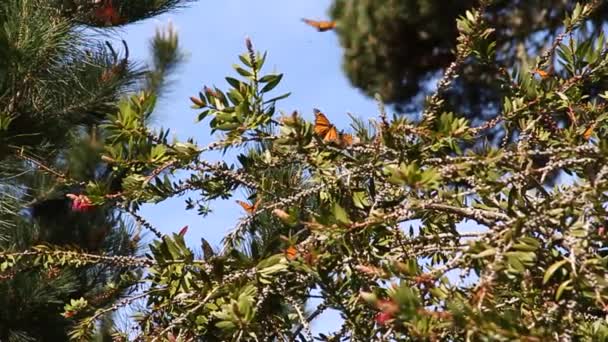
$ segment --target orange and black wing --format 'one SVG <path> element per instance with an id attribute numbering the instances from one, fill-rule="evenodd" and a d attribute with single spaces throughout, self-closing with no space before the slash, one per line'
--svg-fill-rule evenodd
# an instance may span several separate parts
<path id="1" fill-rule="evenodd" d="M 284 252 L 287 259 L 291 261 L 295 260 L 297 258 L 298 252 L 296 248 L 292 245 L 293 246 L 289 246 Z"/>
<path id="2" fill-rule="evenodd" d="M 303 21 L 308 25 L 315 28 L 320 32 L 323 32 L 334 29 L 336 25 L 334 21 L 317 21 L 303 18 L 302 21 Z"/>
<path id="3" fill-rule="evenodd" d="M 349 146 L 353 144 L 353 137 L 351 134 L 347 133 L 341 133 L 340 136 L 340 144 L 343 146 Z"/>
<path id="4" fill-rule="evenodd" d="M 243 201 L 238 200 L 236 201 L 246 212 L 251 213 L 253 211 L 253 207 L 252 205 L 248 203 Z"/>
<path id="5" fill-rule="evenodd" d="M 338 141 L 339 136 L 336 128 L 332 126 L 325 136 L 324 136 L 323 140 L 327 142 L 333 142 Z"/>
<path id="6" fill-rule="evenodd" d="M 595 126 L 595 124 L 594 123 L 585 129 L 583 136 L 585 140 L 589 140 L 592 137 Z"/>
<path id="7" fill-rule="evenodd" d="M 323 113 L 316 109 L 315 110 L 315 123 L 314 130 L 317 135 L 321 137 L 325 141 L 336 141 L 338 138 L 338 134 L 337 130 L 333 124 L 331 124 L 327 117 Z"/>
<path id="8" fill-rule="evenodd" d="M 327 133 L 333 126 L 325 115 L 317 109 L 314 109 L 315 117 L 315 124 L 314 129 L 315 133 L 322 137 L 324 137 Z"/>
<path id="9" fill-rule="evenodd" d="M 243 201 L 238 200 L 236 201 L 246 212 L 250 214 L 254 213 L 257 209 L 261 201 L 261 199 L 258 199 L 255 203 L 251 204 Z"/>

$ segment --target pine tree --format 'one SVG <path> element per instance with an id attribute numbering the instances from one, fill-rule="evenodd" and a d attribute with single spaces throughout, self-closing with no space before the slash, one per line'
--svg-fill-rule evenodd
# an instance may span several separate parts
<path id="1" fill-rule="evenodd" d="M 331 17 L 336 23 L 336 30 L 343 48 L 343 68 L 351 83 L 372 97 L 379 93 L 387 103 L 398 105 L 404 109 L 413 112 L 419 110 L 424 95 L 431 93 L 427 83 L 434 79 L 454 61 L 458 28 L 454 25 L 455 19 L 479 2 L 473 0 L 448 2 L 440 0 L 418 0 L 414 1 L 396 0 L 367 0 L 361 1 L 335 0 L 330 11 Z M 536 62 L 533 58 L 547 48 L 565 29 L 562 18 L 574 8 L 577 2 L 556 0 L 544 1 L 505 1 L 493 1 L 485 15 L 493 30 L 492 34 L 499 49 L 495 55 L 496 67 L 492 69 L 474 62 L 475 55 L 460 64 L 461 72 L 453 87 L 448 90 L 445 98 L 457 112 L 467 113 L 468 118 L 488 119 L 496 116 L 504 90 L 498 87 L 504 78 L 504 67 L 516 65 L 523 69 L 531 68 Z M 594 1 L 599 7 L 584 30 L 577 32 L 578 39 L 591 40 L 598 37 L 607 18 L 608 6 L 600 1 Z M 554 62 L 543 65 L 541 72 L 554 73 Z"/>
<path id="2" fill-rule="evenodd" d="M 128 256 L 138 253 L 140 237 L 132 220 L 110 206 L 76 205 L 68 196 L 78 196 L 91 181 L 104 184 L 109 193 L 120 192 L 122 176 L 101 158 L 106 132 L 99 126 L 116 107 L 118 100 L 126 94 L 137 89 L 161 90 L 164 79 L 179 60 L 176 37 L 172 31 L 169 35 L 159 33 L 153 42 L 153 64 L 146 68 L 129 58 L 128 47 L 105 42 L 113 27 L 152 17 L 185 3 L 185 1 L 140 1 L 136 3 L 118 0 L 84 1 L 11 0 L 0 3 L 0 19 L 3 29 L 0 36 L 0 183 L 5 194 L 0 201 L 0 250 L 16 252 L 45 244 L 73 248 L 89 253 Z M 64 305 L 73 299 L 83 298 L 96 308 L 107 307 L 128 292 L 137 274 L 131 267 L 115 268 L 94 265 L 85 269 L 41 269 L 27 262 L 18 264 L 10 270 L 0 267 L 0 341 L 65 341 L 73 323 L 71 313 L 64 313 Z M 113 333 L 111 323 L 99 333 L 108 337 Z"/>

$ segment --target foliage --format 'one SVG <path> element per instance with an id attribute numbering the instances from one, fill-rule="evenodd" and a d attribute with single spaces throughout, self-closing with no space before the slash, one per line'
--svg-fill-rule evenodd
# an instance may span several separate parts
<path id="1" fill-rule="evenodd" d="M 597 3 L 577 4 L 564 19 L 565 32 L 557 36 L 532 67 L 524 65 L 501 66 L 501 116 L 475 126 L 460 113 L 446 110 L 444 97 L 466 64 L 497 68 L 495 56 L 501 48 L 486 14 L 493 9 L 485 2 L 457 19 L 456 57 L 439 82 L 435 93 L 427 99 L 420 121 L 388 114 L 381 103 L 377 119 L 353 121 L 354 138 L 336 128 L 335 139 L 320 135 L 318 129 L 297 112 L 277 115 L 276 104 L 287 95 L 274 94 L 282 75 L 262 73 L 266 55 L 255 52 L 250 41 L 235 70 L 239 78 L 227 78 L 228 90 L 207 88 L 191 99 L 199 120 L 207 122 L 213 131 L 222 133 L 219 140 L 207 146 L 169 139 L 167 129 L 151 130 L 145 125 L 157 98 L 153 92 L 144 92 L 123 100 L 115 114 L 102 126 L 108 132 L 105 156 L 115 170 L 126 172 L 121 192 L 108 194 L 103 184 L 90 181 L 85 193 L 94 205 L 121 205 L 135 211 L 141 203 L 156 202 L 191 191 L 199 195 L 187 205 L 205 215 L 210 200 L 230 197 L 242 188 L 250 194 L 251 204 L 244 203 L 245 216 L 224 238 L 222 250 L 215 250 L 203 239 L 201 258 L 185 245 L 183 234 L 163 235 L 137 215 L 141 223 L 159 235 L 144 258 L 84 254 L 77 250 L 37 247 L 28 252 L 0 254 L 3 267 L 10 268 L 17 260 L 42 266 L 99 264 L 145 268 L 146 290 L 107 308 L 95 310 L 84 300 L 75 300 L 66 306 L 66 312 L 79 318 L 71 337 L 86 341 L 96 318 L 145 297 L 148 305 L 135 316 L 140 328 L 139 341 L 232 341 L 313 340 L 310 323 L 327 309 L 339 310 L 344 325 L 331 335 L 313 336 L 322 341 L 451 340 L 605 340 L 608 336 L 605 314 L 608 288 L 605 278 L 608 177 L 607 112 L 608 90 L 601 88 L 608 75 L 608 52 L 603 34 L 591 40 L 576 39 L 598 8 Z M 206 153 L 216 150 L 241 152 L 244 145 L 254 146 L 240 155 L 238 165 L 208 162 Z M 491 127 L 512 138 L 499 145 L 483 144 Z M 555 173 L 570 181 L 550 188 L 545 182 Z M 555 57 L 558 72 L 536 75 Z M 313 297 L 319 304 L 310 311 L 304 307 Z"/>
<path id="2" fill-rule="evenodd" d="M 450 65 L 454 59 L 458 29 L 454 24 L 455 19 L 478 2 L 473 0 L 461 1 L 425 0 L 406 1 L 398 0 L 366 0 L 360 1 L 334 0 L 330 13 L 337 26 L 336 30 L 343 48 L 343 68 L 351 83 L 370 96 L 379 93 L 385 101 L 418 111 L 423 97 L 419 95 L 430 93 L 428 84 Z M 533 58 L 549 47 L 551 43 L 567 26 L 563 21 L 565 14 L 572 12 L 576 2 L 559 0 L 527 1 L 500 0 L 491 2 L 483 18 L 494 29 L 493 38 L 498 47 L 495 65 L 481 65 L 470 59 L 462 63 L 458 79 L 445 96 L 446 101 L 472 119 L 488 119 L 498 114 L 501 98 L 508 95 L 503 93 L 501 71 L 495 67 L 507 67 L 518 64 L 530 69 L 535 62 Z M 608 6 L 601 1 L 590 1 L 599 7 L 590 18 L 585 27 L 577 31 L 578 39 L 587 40 L 597 36 L 605 23 Z M 546 67 L 555 66 L 552 60 Z"/>
<path id="3" fill-rule="evenodd" d="M 159 32 L 152 45 L 155 61 L 152 66 L 145 67 L 130 59 L 127 45 L 121 51 L 105 40 L 112 36 L 100 29 L 90 30 L 91 26 L 108 26 L 98 21 L 116 9 L 120 14 L 120 25 L 150 17 L 186 2 L 173 0 L 140 1 L 130 7 L 123 1 L 5 0 L 0 5 L 0 184 L 3 194 L 0 200 L 0 249 L 5 253 L 20 253 L 32 249 L 45 250 L 44 246 L 75 249 L 83 253 L 128 256 L 138 252 L 140 236 L 131 219 L 111 206 L 71 205 L 68 197 L 81 192 L 89 181 L 103 183 L 110 191 L 117 191 L 122 177 L 101 160 L 105 135 L 98 125 L 107 119 L 107 114 L 116 110 L 116 102 L 124 93 L 144 88 L 160 91 L 166 77 L 179 61 L 176 36 L 171 32 Z M 39 267 L 35 262 L 15 260 L 0 266 L 0 341 L 66 341 L 73 324 L 70 313 L 62 315 L 65 302 L 73 298 L 86 298 L 90 310 L 111 306 L 117 299 L 137 289 L 132 286 L 138 271 L 136 267 L 109 267 L 92 263 L 69 267 Z M 113 329 L 110 314 L 99 318 L 105 322 L 96 331 L 98 338 L 109 338 Z"/>

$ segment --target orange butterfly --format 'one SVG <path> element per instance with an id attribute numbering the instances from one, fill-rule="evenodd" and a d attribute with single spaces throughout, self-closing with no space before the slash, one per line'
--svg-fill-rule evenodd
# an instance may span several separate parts
<path id="1" fill-rule="evenodd" d="M 595 123 L 594 123 L 584 130 L 583 136 L 585 140 L 589 140 L 591 137 L 593 133 L 595 127 Z"/>
<path id="2" fill-rule="evenodd" d="M 302 21 L 304 21 L 306 24 L 315 28 L 320 32 L 323 32 L 334 29 L 336 27 L 336 23 L 333 21 L 317 21 L 303 18 Z"/>
<path id="3" fill-rule="evenodd" d="M 284 251 L 286 258 L 291 261 L 295 260 L 297 257 L 298 252 L 296 248 L 292 245 L 291 245 Z"/>
<path id="4" fill-rule="evenodd" d="M 324 141 L 328 142 L 333 141 L 338 141 L 338 132 L 335 126 L 331 124 L 327 117 L 321 112 L 317 109 L 314 109 L 315 119 L 314 132 L 321 137 Z"/>
<path id="5" fill-rule="evenodd" d="M 551 71 L 548 72 L 544 70 L 540 69 L 534 69 L 533 68 L 532 73 L 538 74 L 541 78 L 541 79 L 545 79 L 549 77 L 551 73 Z"/>
<path id="6" fill-rule="evenodd" d="M 353 137 L 351 134 L 347 133 L 340 133 L 340 145 L 343 146 L 349 146 L 353 144 Z"/>
<path id="7" fill-rule="evenodd" d="M 252 214 L 256 211 L 261 201 L 261 199 L 258 199 L 255 203 L 251 204 L 247 203 L 243 201 L 238 200 L 236 201 L 247 213 Z"/>

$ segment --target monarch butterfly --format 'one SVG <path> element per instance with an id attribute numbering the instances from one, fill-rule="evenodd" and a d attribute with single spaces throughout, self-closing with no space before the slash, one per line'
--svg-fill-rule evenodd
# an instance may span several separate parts
<path id="1" fill-rule="evenodd" d="M 595 123 L 593 124 L 592 124 L 587 128 L 585 130 L 583 134 L 583 136 L 585 140 L 589 140 L 591 137 L 593 133 L 595 127 Z"/>
<path id="2" fill-rule="evenodd" d="M 328 142 L 333 141 L 338 141 L 338 132 L 335 126 L 331 124 L 327 117 L 321 112 L 317 109 L 314 109 L 315 115 L 315 119 L 314 132 L 321 137 L 324 141 Z"/>
<path id="3" fill-rule="evenodd" d="M 204 260 L 208 260 L 214 256 L 215 256 L 215 253 L 212 247 L 208 241 L 203 238 L 201 238 L 201 245 L 203 252 L 203 258 Z"/>
<path id="4" fill-rule="evenodd" d="M 533 69 L 532 72 L 537 74 L 542 78 L 540 79 L 545 79 L 550 76 L 550 72 L 544 71 L 546 70 L 538 69 Z"/>
<path id="5" fill-rule="evenodd" d="M 292 245 L 291 245 L 284 251 L 286 258 L 291 261 L 295 260 L 297 256 L 298 252 L 296 248 Z"/>
<path id="6" fill-rule="evenodd" d="M 353 144 L 353 137 L 351 134 L 347 133 L 340 133 L 340 145 L 345 146 L 349 146 Z"/>
<path id="7" fill-rule="evenodd" d="M 308 25 L 315 28 L 320 32 L 324 32 L 335 28 L 336 24 L 334 21 L 317 21 L 303 18 L 302 21 L 303 21 Z"/>
<path id="8" fill-rule="evenodd" d="M 261 201 L 261 199 L 258 199 L 255 203 L 251 204 L 247 203 L 243 201 L 238 200 L 236 201 L 246 212 L 250 214 L 254 213 L 257 209 Z"/>

